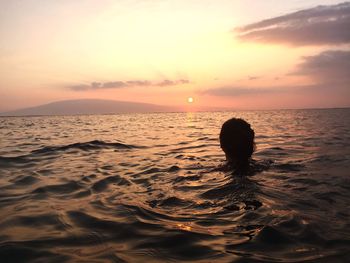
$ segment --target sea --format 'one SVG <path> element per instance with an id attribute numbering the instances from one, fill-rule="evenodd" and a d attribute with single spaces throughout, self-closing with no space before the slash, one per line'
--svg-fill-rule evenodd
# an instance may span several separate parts
<path id="1" fill-rule="evenodd" d="M 350 262 L 350 109 L 311 109 L 305 110 L 237 111 L 227 112 L 163 113 L 67 116 L 0 117 L 0 262 L 236 262 Z M 250 123 L 255 132 L 256 150 L 251 164 L 257 168 L 246 174 L 237 174 L 233 169 L 225 169 L 225 156 L 220 148 L 218 137 L 222 123 L 232 117 L 242 118 Z"/>

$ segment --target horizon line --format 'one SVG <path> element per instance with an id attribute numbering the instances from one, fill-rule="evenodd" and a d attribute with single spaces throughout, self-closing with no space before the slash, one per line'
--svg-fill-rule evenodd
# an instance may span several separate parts
<path id="1" fill-rule="evenodd" d="M 235 112 L 258 111 L 291 111 L 304 110 L 308 111 L 313 110 L 341 110 L 350 109 L 350 106 L 345 107 L 323 107 L 301 108 L 282 108 L 260 109 L 242 109 L 220 110 L 208 111 L 204 110 L 194 111 L 172 111 L 166 112 L 166 111 L 134 112 L 113 113 L 79 114 L 80 113 L 74 114 L 48 114 L 26 115 L 1 115 L 7 112 L 0 112 L 0 118 L 6 118 L 11 117 L 9 118 L 24 117 L 52 117 L 75 116 L 91 116 L 91 115 L 95 116 L 102 115 L 100 116 L 111 115 L 118 115 L 141 114 L 164 114 L 187 113 L 206 113 L 229 112 Z"/>

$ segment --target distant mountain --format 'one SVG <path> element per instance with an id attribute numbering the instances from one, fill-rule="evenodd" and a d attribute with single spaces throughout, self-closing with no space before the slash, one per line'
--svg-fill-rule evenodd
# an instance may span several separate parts
<path id="1" fill-rule="evenodd" d="M 143 103 L 120 101 L 111 100 L 89 99 L 83 99 L 79 100 L 69 100 L 54 102 L 34 107 L 27 108 L 1 113 L 0 112 L 0 116 L 22 116 L 45 115 L 73 115 L 96 114 L 130 113 L 153 112 L 161 112 L 178 111 L 177 107 L 172 107 Z"/>

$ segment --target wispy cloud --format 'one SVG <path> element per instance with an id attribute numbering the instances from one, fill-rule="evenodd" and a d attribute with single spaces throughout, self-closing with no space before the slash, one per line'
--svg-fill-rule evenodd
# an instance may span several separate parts
<path id="1" fill-rule="evenodd" d="M 217 96 L 230 97 L 235 97 L 256 95 L 271 94 L 284 92 L 291 89 L 293 87 L 244 87 L 232 86 L 230 87 L 222 87 L 209 89 L 201 91 L 200 93 L 205 94 Z"/>
<path id="2" fill-rule="evenodd" d="M 171 86 L 187 84 L 189 83 L 189 81 L 185 79 L 181 79 L 177 80 L 163 80 L 162 82 L 156 83 L 153 85 L 162 87 L 167 86 Z"/>
<path id="3" fill-rule="evenodd" d="M 246 78 L 250 81 L 257 80 L 257 79 L 261 79 L 263 77 L 259 76 L 248 76 L 248 78 Z"/>
<path id="4" fill-rule="evenodd" d="M 238 34 L 238 38 L 245 41 L 249 41 L 286 44 L 298 46 L 307 45 L 330 45 L 346 44 L 350 43 L 350 2 L 346 2 L 341 4 L 326 6 L 318 6 L 314 8 L 308 9 L 273 18 L 264 20 L 237 28 L 234 31 Z"/>
<path id="5" fill-rule="evenodd" d="M 190 83 L 189 80 L 183 79 L 175 80 L 171 80 L 165 79 L 165 80 L 158 82 L 154 82 L 146 80 L 138 80 L 122 81 L 100 82 L 93 82 L 89 84 L 85 84 L 71 85 L 65 88 L 75 91 L 101 90 L 104 89 L 119 89 L 133 87 L 148 87 L 155 86 L 162 87 L 173 86 L 182 85 Z"/>

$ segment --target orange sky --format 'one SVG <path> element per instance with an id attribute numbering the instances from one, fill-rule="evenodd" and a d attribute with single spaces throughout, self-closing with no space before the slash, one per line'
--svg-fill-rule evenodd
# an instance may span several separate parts
<path id="1" fill-rule="evenodd" d="M 250 0 L 245 1 L 225 0 L 218 1 L 122 0 L 118 1 L 106 0 L 57 1 L 51 0 L 15 0 L 0 2 L 0 112 L 66 99 L 93 98 L 121 100 L 180 106 L 186 104 L 188 97 L 193 97 L 197 106 L 227 107 L 242 109 L 331 107 L 350 106 L 350 98 L 345 58 L 349 55 L 349 29 L 349 19 L 344 14 L 349 15 L 349 2 L 337 7 L 343 1 L 327 0 L 284 1 L 276 0 L 256 1 Z M 329 34 L 318 20 L 323 19 L 314 7 L 320 4 L 327 6 L 322 9 L 330 14 L 326 19 L 336 34 Z M 306 15 L 315 20 L 303 20 L 295 11 L 306 10 Z M 321 34 L 313 35 L 309 28 L 320 28 Z M 263 20 L 280 16 L 278 20 L 257 23 Z M 301 26 L 295 35 L 295 23 Z M 317 21 L 311 26 L 308 21 Z M 324 65 L 333 65 L 329 69 Z"/>

